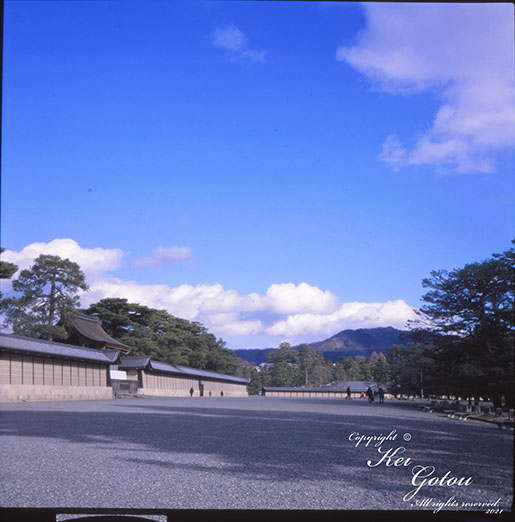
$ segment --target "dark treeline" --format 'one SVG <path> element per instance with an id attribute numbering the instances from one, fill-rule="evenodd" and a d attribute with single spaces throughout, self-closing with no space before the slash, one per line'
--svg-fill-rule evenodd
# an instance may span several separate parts
<path id="1" fill-rule="evenodd" d="M 218 339 L 199 323 L 175 317 L 164 310 L 159 310 L 133 303 L 121 298 L 106 298 L 92 305 L 84 312 L 99 318 L 105 331 L 115 339 L 132 347 L 131 355 L 147 355 L 159 361 L 182 365 L 234 375 L 242 375 L 243 369 L 232 350 L 228 349 L 222 339 Z"/>
<path id="2" fill-rule="evenodd" d="M 322 353 L 305 343 L 295 349 L 291 347 L 289 343 L 281 343 L 279 350 L 269 354 L 268 362 L 258 370 L 254 369 L 250 373 L 249 393 L 256 394 L 264 387 L 271 386 L 298 387 L 296 386 L 317 387 L 329 384 L 341 384 L 346 381 L 373 380 L 378 382 L 385 383 L 389 380 L 391 370 L 388 361 L 382 353 L 373 352 L 371 356 L 367 358 L 363 356 L 349 357 L 342 357 L 335 363 L 324 359 Z"/>

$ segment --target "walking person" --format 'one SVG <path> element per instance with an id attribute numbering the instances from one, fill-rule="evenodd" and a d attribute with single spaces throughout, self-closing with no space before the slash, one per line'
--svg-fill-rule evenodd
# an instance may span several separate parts
<path id="1" fill-rule="evenodd" d="M 189 391 L 190 395 L 190 397 L 192 397 L 194 393 L 194 389 L 192 386 Z"/>
<path id="2" fill-rule="evenodd" d="M 372 390 L 371 387 L 368 387 L 366 394 L 368 398 L 368 402 L 372 403 L 374 399 L 374 395 Z"/>
<path id="3" fill-rule="evenodd" d="M 379 402 L 380 404 L 384 404 L 384 397 L 385 393 L 382 387 L 380 387 L 379 390 Z"/>
<path id="4" fill-rule="evenodd" d="M 351 398 L 351 389 L 349 385 L 346 390 L 347 394 L 347 395 L 346 399 L 350 400 Z"/>

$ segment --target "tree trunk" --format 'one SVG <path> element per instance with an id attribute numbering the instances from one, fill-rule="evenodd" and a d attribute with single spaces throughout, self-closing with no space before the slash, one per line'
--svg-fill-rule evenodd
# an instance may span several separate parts
<path id="1" fill-rule="evenodd" d="M 515 402 L 514 391 L 515 390 L 507 388 L 503 390 L 503 394 L 505 398 L 506 403 L 505 406 L 507 409 L 513 409 L 514 407 Z"/>
<path id="2" fill-rule="evenodd" d="M 492 400 L 494 409 L 495 408 L 501 408 L 502 406 L 501 397 L 501 393 L 499 390 L 495 390 L 492 394 Z"/>
<path id="3" fill-rule="evenodd" d="M 49 301 L 49 313 L 48 326 L 52 326 L 54 322 L 55 310 L 55 300 L 56 286 L 55 277 L 54 277 L 51 282 L 51 287 Z"/>

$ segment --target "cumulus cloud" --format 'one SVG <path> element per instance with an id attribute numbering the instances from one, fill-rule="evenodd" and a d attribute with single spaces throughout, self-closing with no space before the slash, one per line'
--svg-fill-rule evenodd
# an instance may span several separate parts
<path id="1" fill-rule="evenodd" d="M 338 299 L 333 293 L 327 290 L 323 291 L 304 282 L 297 285 L 291 283 L 281 284 L 272 284 L 268 289 L 266 294 L 263 299 L 263 307 L 273 312 L 280 314 L 305 313 L 329 313 L 335 310 L 338 304 Z"/>
<path id="2" fill-rule="evenodd" d="M 19 271 L 30 267 L 39 255 L 55 255 L 64 259 L 68 259 L 79 264 L 88 279 L 96 279 L 106 272 L 114 270 L 120 267 L 124 252 L 120 249 L 112 249 L 96 248 L 90 249 L 81 247 L 77 242 L 72 239 L 66 238 L 61 239 L 56 239 L 47 243 L 39 242 L 33 243 L 26 246 L 20 251 L 6 250 L 2 255 L 2 260 L 16 264 L 19 268 Z M 16 278 L 17 274 L 13 277 Z"/>
<path id="3" fill-rule="evenodd" d="M 3 260 L 15 263 L 22 269 L 31 266 L 35 258 L 41 254 L 57 255 L 77 262 L 86 274 L 89 290 L 80 294 L 83 308 L 106 297 L 121 298 L 154 308 L 163 309 L 176 316 L 202 323 L 217 336 L 270 336 L 297 342 L 324 338 L 346 328 L 381 326 L 405 327 L 407 320 L 414 318 L 413 309 L 402 300 L 379 303 L 366 303 L 360 302 L 342 303 L 334 293 L 303 282 L 299 284 L 289 283 L 272 283 L 263 294 L 255 293 L 240 295 L 235 289 L 226 289 L 220 284 L 179 285 L 174 287 L 164 284 L 145 284 L 110 276 L 109 272 L 121 266 L 123 252 L 119 249 L 83 248 L 73 239 L 57 239 L 48 243 L 33 243 L 18 251 L 4 251 Z M 143 266 L 158 266 L 161 259 L 166 260 L 189 253 L 170 249 L 187 247 L 160 247 L 154 251 L 154 256 Z"/>
<path id="4" fill-rule="evenodd" d="M 394 134 L 387 137 L 379 158 L 397 169 L 407 165 L 434 165 L 458 172 L 492 172 L 495 168 L 491 155 L 501 148 L 511 146 L 515 141 L 515 109 L 513 71 L 514 61 L 513 38 L 513 9 L 511 5 L 451 4 L 391 4 L 369 3 L 364 5 L 366 24 L 355 45 L 339 47 L 336 54 L 337 60 L 345 62 L 367 77 L 377 89 L 391 94 L 404 95 L 430 90 L 441 99 L 441 105 L 427 131 L 414 139 L 410 146 L 402 144 Z"/>
<path id="5" fill-rule="evenodd" d="M 187 258 L 191 256 L 191 248 L 186 246 L 176 246 L 166 247 L 160 246 L 153 250 L 153 255 L 150 257 L 145 257 L 138 259 L 134 262 L 134 266 L 158 268 L 175 261 Z"/>
<path id="6" fill-rule="evenodd" d="M 258 319 L 252 320 L 246 320 L 241 318 L 239 312 L 235 312 L 233 313 L 216 313 L 210 314 L 207 318 L 210 328 L 214 331 L 219 331 L 223 333 L 223 335 L 248 336 L 258 335 L 264 332 L 264 326 L 262 321 Z"/>
<path id="7" fill-rule="evenodd" d="M 175 287 L 159 284 L 147 285 L 132 281 L 121 280 L 116 278 L 111 278 L 98 281 L 91 285 L 88 293 L 84 294 L 82 302 L 87 305 L 106 297 L 112 297 L 125 298 L 131 301 L 159 309 L 164 309 L 173 314 L 189 320 L 197 320 L 200 315 L 200 311 L 203 304 L 223 296 L 224 291 L 222 285 L 217 284 L 211 285 L 198 285 L 194 286 L 186 284 Z"/>
<path id="8" fill-rule="evenodd" d="M 230 26 L 223 29 L 216 29 L 213 37 L 212 44 L 216 47 L 224 49 L 229 56 L 234 60 L 241 59 L 246 59 L 252 62 L 259 62 L 264 63 L 266 60 L 266 50 L 256 50 L 249 47 L 247 39 L 245 35 L 241 30 L 234 26 Z"/>
<path id="9" fill-rule="evenodd" d="M 295 285 L 291 283 L 271 285 L 263 296 L 256 293 L 241 296 L 233 289 L 226 289 L 220 284 L 194 286 L 185 284 L 177 287 L 162 285 L 147 285 L 116 279 L 107 279 L 95 283 L 83 298 L 85 304 L 93 303 L 104 297 L 119 297 L 160 309 L 165 309 L 172 314 L 191 320 L 199 321 L 218 335 L 246 335 L 250 336 L 264 334 L 275 337 L 302 340 L 333 335 L 344 328 L 359 328 L 383 326 L 406 327 L 407 320 L 415 318 L 414 310 L 406 302 L 399 300 L 382 303 L 367 303 L 361 302 L 341 303 L 332 292 L 319 289 L 306 283 Z"/>
<path id="10" fill-rule="evenodd" d="M 402 300 L 397 300 L 384 303 L 375 303 L 353 302 L 341 304 L 335 312 L 327 314 L 298 314 L 290 315 L 286 318 L 278 321 L 266 329 L 267 334 L 273 336 L 284 336 L 290 338 L 300 338 L 304 336 L 314 337 L 321 336 L 329 336 L 344 329 L 365 328 L 369 327 L 392 326 L 405 329 L 408 319 L 415 319 L 415 313 L 412 307 Z"/>

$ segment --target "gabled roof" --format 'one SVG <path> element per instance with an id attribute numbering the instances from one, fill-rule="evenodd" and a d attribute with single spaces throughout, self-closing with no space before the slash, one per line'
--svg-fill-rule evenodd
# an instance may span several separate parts
<path id="1" fill-rule="evenodd" d="M 150 371 L 169 373 L 179 375 L 183 375 L 227 382 L 232 382 L 244 384 L 248 384 L 250 380 L 238 377 L 205 370 L 200 370 L 180 365 L 173 365 L 166 363 L 152 360 L 150 357 L 135 357 L 121 356 L 120 359 L 119 369 L 123 370 L 128 369 L 146 369 Z"/>
<path id="2" fill-rule="evenodd" d="M 238 377 L 219 373 L 206 370 L 200 370 L 179 365 L 174 366 L 182 373 L 194 376 L 229 381 L 233 382 L 246 383 L 246 384 L 251 381 L 248 379 Z"/>
<path id="3" fill-rule="evenodd" d="M 79 314 L 73 322 L 72 329 L 79 339 L 96 346 L 117 349 L 123 352 L 130 353 L 131 347 L 117 341 L 103 330 L 100 319 L 96 317 L 83 314 Z"/>
<path id="4" fill-rule="evenodd" d="M 106 364 L 114 364 L 118 358 L 119 354 L 119 350 L 100 350 L 59 343 L 9 334 L 0 333 L 0 349 L 16 352 L 29 353 L 36 355 L 60 357 L 72 359 L 77 359 L 91 361 Z"/>
<path id="5" fill-rule="evenodd" d="M 143 369 L 147 368 L 150 362 L 150 357 L 146 356 L 133 356 L 135 357 L 129 356 L 120 356 L 120 361 L 119 368 L 124 370 L 129 369 Z"/>

